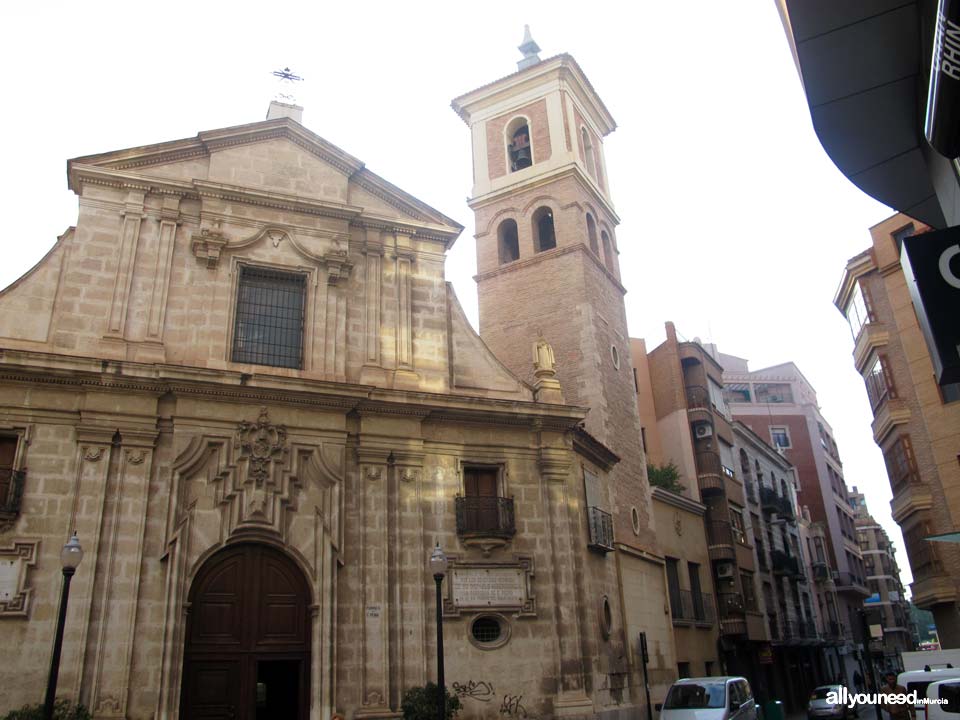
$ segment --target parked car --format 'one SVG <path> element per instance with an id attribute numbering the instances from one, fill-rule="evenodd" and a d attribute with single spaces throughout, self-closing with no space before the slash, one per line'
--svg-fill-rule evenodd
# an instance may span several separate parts
<path id="1" fill-rule="evenodd" d="M 660 720 L 757 720 L 757 708 L 752 691 L 746 679 L 742 677 L 706 677 L 682 679 L 670 686 L 662 707 Z"/>
<path id="2" fill-rule="evenodd" d="M 828 701 L 828 695 L 835 693 L 838 699 L 842 696 L 842 686 L 837 684 L 819 686 L 813 690 L 808 703 L 807 714 L 809 720 L 825 718 L 835 718 L 844 719 L 850 717 L 856 717 L 856 711 L 850 709 L 845 703 L 833 703 Z"/>
<path id="3" fill-rule="evenodd" d="M 923 707 L 926 715 L 926 720 L 958 720 L 960 716 L 960 678 L 945 680 L 939 680 L 930 683 L 927 689 L 926 697 L 930 700 L 942 700 L 945 704 L 928 704 Z M 918 720 L 923 720 L 922 716 L 918 716 Z"/>

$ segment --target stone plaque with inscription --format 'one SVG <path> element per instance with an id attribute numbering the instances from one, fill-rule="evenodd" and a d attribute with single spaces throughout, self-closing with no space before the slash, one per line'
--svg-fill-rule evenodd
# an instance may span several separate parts
<path id="1" fill-rule="evenodd" d="M 0 561 L 0 602 L 9 602 L 19 594 L 20 590 L 19 584 L 20 578 L 21 560 L 18 558 L 14 559 L 10 558 L 2 558 Z"/>
<path id="2" fill-rule="evenodd" d="M 451 572 L 453 603 L 460 608 L 520 608 L 526 600 L 525 586 L 525 571 L 518 567 L 494 567 L 490 568 L 468 567 L 455 567 Z"/>

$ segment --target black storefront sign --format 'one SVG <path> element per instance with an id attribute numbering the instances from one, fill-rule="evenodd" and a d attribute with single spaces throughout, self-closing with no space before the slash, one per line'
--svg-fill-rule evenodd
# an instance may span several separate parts
<path id="1" fill-rule="evenodd" d="M 938 383 L 942 385 L 960 382 L 960 226 L 908 237 L 903 240 L 901 263 L 916 313 L 930 353 Z"/>
<path id="2" fill-rule="evenodd" d="M 927 139 L 933 148 L 946 157 L 953 158 L 960 156 L 960 0 L 939 0 L 927 102 L 925 132 Z"/>

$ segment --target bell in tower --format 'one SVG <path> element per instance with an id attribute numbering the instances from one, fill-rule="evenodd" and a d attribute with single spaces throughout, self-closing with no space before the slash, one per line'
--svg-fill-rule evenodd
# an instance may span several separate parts
<path id="1" fill-rule="evenodd" d="M 514 171 L 529 167 L 532 163 L 528 125 L 522 125 L 514 131 L 509 148 L 511 166 L 511 170 Z"/>

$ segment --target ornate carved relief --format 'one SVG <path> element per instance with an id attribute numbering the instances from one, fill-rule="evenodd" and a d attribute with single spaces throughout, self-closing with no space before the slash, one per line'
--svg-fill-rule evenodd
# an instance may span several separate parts
<path id="1" fill-rule="evenodd" d="M 82 450 L 83 458 L 85 461 L 92 462 L 97 462 L 102 458 L 105 451 L 105 447 L 89 447 L 85 446 Z"/>
<path id="2" fill-rule="evenodd" d="M 9 617 L 24 617 L 28 615 L 32 589 L 27 586 L 27 576 L 29 569 L 35 567 L 39 540 L 15 540 L 9 545 L 0 547 L 0 618 Z"/>
<path id="3" fill-rule="evenodd" d="M 192 250 L 198 261 L 205 263 L 208 268 L 215 268 L 218 264 L 223 248 L 229 243 L 226 237 L 220 230 L 219 223 L 215 223 L 214 228 L 203 228 L 199 234 L 192 235 Z"/>
<path id="4" fill-rule="evenodd" d="M 270 423 L 267 409 L 262 407 L 256 424 L 244 421 L 238 426 L 237 439 L 243 456 L 247 459 L 249 464 L 247 476 L 259 489 L 269 478 L 275 461 L 283 462 L 286 452 L 287 431 L 285 425 L 274 425 Z"/>

